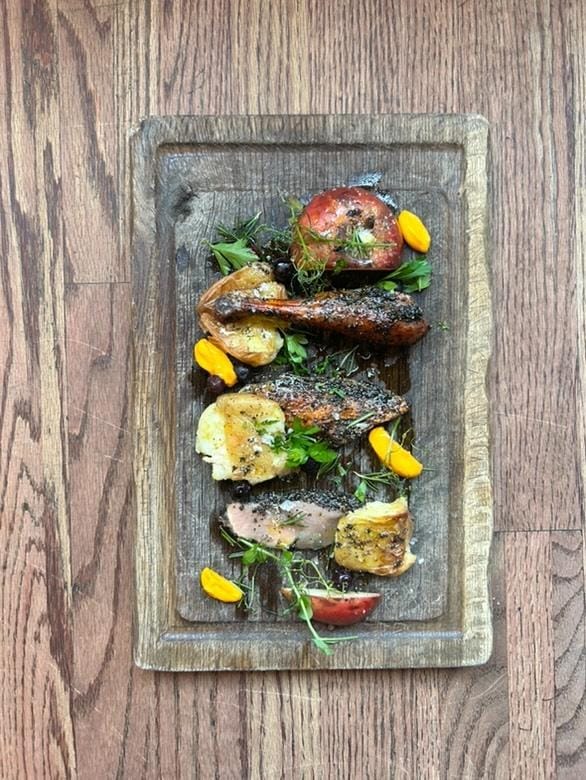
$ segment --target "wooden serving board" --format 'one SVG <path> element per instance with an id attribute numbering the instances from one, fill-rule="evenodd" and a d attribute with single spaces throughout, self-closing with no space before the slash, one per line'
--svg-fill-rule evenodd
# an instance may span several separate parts
<path id="1" fill-rule="evenodd" d="M 288 117 L 174 117 L 146 119 L 133 136 L 134 378 L 137 633 L 135 659 L 141 667 L 174 670 L 340 668 L 451 666 L 484 663 L 492 644 L 487 572 L 492 524 L 485 377 L 490 345 L 490 302 L 487 265 L 487 123 L 478 116 L 296 116 Z M 230 224 L 261 210 L 267 223 L 284 224 L 283 194 L 304 195 L 344 183 L 363 173 L 380 171 L 383 186 L 394 193 L 401 206 L 421 215 L 434 238 L 428 257 L 434 269 L 432 286 L 418 297 L 433 330 L 410 351 L 375 360 L 362 350 L 360 379 L 370 369 L 396 392 L 406 393 L 412 404 L 411 421 L 419 454 L 428 470 L 413 484 L 410 503 L 416 526 L 413 548 L 418 563 L 400 579 L 365 578 L 363 587 L 383 592 L 383 602 L 367 622 L 351 628 L 359 639 L 337 645 L 331 658 L 320 654 L 309 641 L 303 624 L 276 615 L 277 598 L 252 615 L 209 600 L 199 589 L 199 571 L 207 565 L 238 577 L 240 567 L 228 559 L 229 550 L 217 532 L 217 516 L 230 498 L 229 488 L 211 480 L 211 469 L 194 452 L 196 421 L 207 403 L 202 374 L 192 370 L 192 345 L 200 336 L 195 315 L 196 300 L 219 275 L 208 261 L 204 240 L 212 238 L 218 221 Z M 377 468 L 369 449 L 359 443 L 346 454 L 359 472 Z M 310 484 L 302 474 L 294 486 Z"/>

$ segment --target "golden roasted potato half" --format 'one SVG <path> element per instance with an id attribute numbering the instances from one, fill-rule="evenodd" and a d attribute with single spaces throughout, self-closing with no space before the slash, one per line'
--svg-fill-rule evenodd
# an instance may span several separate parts
<path id="1" fill-rule="evenodd" d="M 370 502 L 340 518 L 335 535 L 335 560 L 339 565 L 351 570 L 367 572 L 381 576 L 398 576 L 408 570 L 416 560 L 409 547 L 413 526 L 406 499 L 402 497 L 391 503 Z"/>
<path id="2" fill-rule="evenodd" d="M 249 393 L 236 393 L 221 395 L 216 402 L 206 408 L 199 419 L 196 437 L 196 451 L 203 456 L 204 460 L 212 465 L 212 477 L 216 480 L 246 480 L 253 485 L 288 473 L 286 452 L 274 452 L 271 446 L 274 436 L 285 435 L 285 419 L 282 411 L 276 403 Z"/>
<path id="3" fill-rule="evenodd" d="M 266 365 L 273 361 L 284 343 L 278 329 L 279 323 L 275 321 L 256 316 L 248 317 L 232 323 L 222 323 L 215 317 L 210 304 L 218 298 L 228 293 L 243 292 L 248 296 L 283 299 L 287 298 L 286 288 L 274 280 L 270 265 L 259 262 L 244 267 L 219 280 L 208 289 L 200 299 L 197 309 L 200 325 L 208 334 L 211 341 L 238 360 L 252 366 Z"/>

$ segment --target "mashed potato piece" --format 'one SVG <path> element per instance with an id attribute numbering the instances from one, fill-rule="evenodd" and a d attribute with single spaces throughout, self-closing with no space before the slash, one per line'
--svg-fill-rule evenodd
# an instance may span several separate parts
<path id="1" fill-rule="evenodd" d="M 212 465 L 212 477 L 216 480 L 246 480 L 253 485 L 288 473 L 286 452 L 275 452 L 272 445 L 276 436 L 285 436 L 285 420 L 283 412 L 276 403 L 249 393 L 235 393 L 220 396 L 216 402 L 205 409 L 199 420 L 196 437 L 196 451 L 203 456 L 204 460 Z"/>

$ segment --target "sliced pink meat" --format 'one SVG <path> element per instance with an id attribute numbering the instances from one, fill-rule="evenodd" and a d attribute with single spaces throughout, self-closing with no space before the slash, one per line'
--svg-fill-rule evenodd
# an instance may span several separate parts
<path id="1" fill-rule="evenodd" d="M 333 543 L 338 520 L 346 513 L 356 508 L 359 504 L 353 496 L 327 491 L 318 491 L 301 490 L 286 494 L 270 494 L 257 501 L 231 503 L 226 507 L 225 518 L 226 524 L 235 535 L 261 543 L 268 547 L 287 547 L 294 546 L 300 549 L 321 549 Z"/>

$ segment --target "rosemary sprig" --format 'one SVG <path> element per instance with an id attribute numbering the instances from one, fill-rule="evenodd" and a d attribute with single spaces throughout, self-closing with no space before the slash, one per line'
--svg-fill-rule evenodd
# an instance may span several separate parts
<path id="1" fill-rule="evenodd" d="M 406 485 L 404 480 L 390 470 L 385 469 L 376 472 L 362 473 L 355 471 L 352 472 L 354 476 L 358 478 L 359 482 L 354 494 L 355 497 L 363 503 L 366 499 L 369 492 L 376 492 L 381 485 L 388 486 L 393 488 L 397 496 L 406 495 Z"/>
<path id="2" fill-rule="evenodd" d="M 219 236 L 226 241 L 231 242 L 243 241 L 247 244 L 251 244 L 256 237 L 268 228 L 261 222 L 261 216 L 262 212 L 258 211 L 254 216 L 239 222 L 231 228 L 220 222 L 216 227 L 216 231 Z"/>

